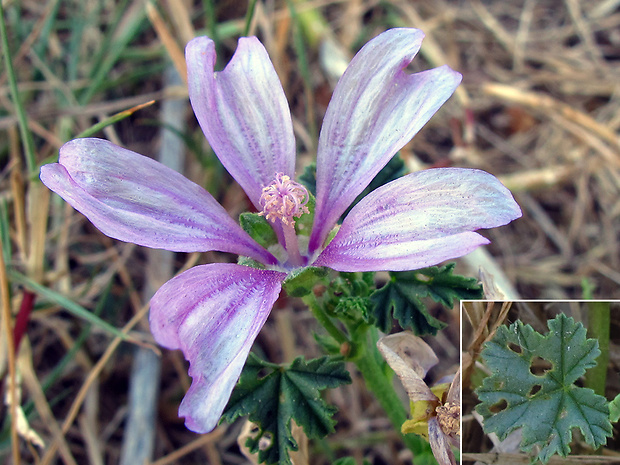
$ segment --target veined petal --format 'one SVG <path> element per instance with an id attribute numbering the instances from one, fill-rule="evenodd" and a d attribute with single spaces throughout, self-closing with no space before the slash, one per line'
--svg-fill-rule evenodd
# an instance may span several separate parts
<path id="1" fill-rule="evenodd" d="M 273 271 L 263 270 L 232 264 L 209 264 L 192 268 L 169 281 L 160 288 L 151 300 L 150 324 L 152 333 L 159 344 L 171 349 L 181 349 L 190 363 L 189 373 L 193 380 L 192 384 L 180 406 L 179 415 L 186 417 L 186 426 L 193 431 L 204 433 L 211 431 L 216 425 L 236 383 L 252 345 L 279 294 L 285 274 Z"/>
<path id="2" fill-rule="evenodd" d="M 436 417 L 432 417 L 428 422 L 429 442 L 434 455 L 439 465 L 456 465 L 456 461 L 450 446 L 451 440 L 443 433 Z"/>
<path id="3" fill-rule="evenodd" d="M 460 405 L 461 399 L 461 377 L 460 366 L 456 374 L 455 374 L 450 386 L 446 399 L 446 403 L 456 403 Z"/>
<path id="4" fill-rule="evenodd" d="M 375 190 L 356 205 L 345 219 L 339 231 L 313 265 L 329 267 L 338 271 L 362 271 L 383 270 L 398 271 L 418 269 L 464 255 L 490 241 L 471 231 L 483 228 L 491 228 L 503 225 L 521 216 L 521 211 L 508 190 L 491 174 L 479 170 L 452 168 L 426 170 L 410 174 L 389 183 Z"/>
<path id="5" fill-rule="evenodd" d="M 377 347 L 388 364 L 397 375 L 401 381 L 411 402 L 427 400 L 436 402 L 437 398 L 423 379 L 429 369 L 438 363 L 438 359 L 430 347 L 422 339 L 415 336 L 411 333 L 398 333 L 398 334 L 381 337 L 377 343 Z M 411 356 L 406 358 L 402 357 L 407 353 L 407 348 L 412 349 Z M 422 351 L 419 359 L 415 359 L 416 355 L 416 350 Z"/>
<path id="6" fill-rule="evenodd" d="M 310 242 L 310 252 L 319 249 L 333 225 L 351 203 L 364 189 L 395 153 L 411 139 L 453 93 L 461 80 L 461 75 L 446 66 L 410 75 L 404 70 L 419 50 L 424 34 L 417 29 L 391 29 L 378 36 L 363 47 L 354 58 L 337 85 L 325 116 L 319 140 L 317 160 L 317 191 L 314 227 Z"/>
<path id="7" fill-rule="evenodd" d="M 216 55 L 214 42 L 206 37 L 198 37 L 189 42 L 186 48 L 189 95 L 191 103 L 199 123 L 208 141 L 222 163 L 245 191 L 257 209 L 261 209 L 259 203 L 262 188 L 273 181 L 276 171 L 294 177 L 295 153 L 295 143 L 290 113 L 285 95 L 275 70 L 263 45 L 254 37 L 239 39 L 238 47 L 232 59 L 223 71 L 214 73 Z"/>
<path id="8" fill-rule="evenodd" d="M 251 257 L 263 263 L 275 263 L 275 258 L 252 239 L 228 214 L 207 191 L 175 171 L 156 161 L 100 139 L 75 139 L 63 145 L 60 150 L 59 163 L 42 166 L 40 175 L 42 182 L 88 218 L 97 228 L 110 237 L 144 246 L 184 252 L 217 250 Z"/>
<path id="9" fill-rule="evenodd" d="M 404 362 L 408 367 L 416 372 L 420 378 L 424 378 L 429 369 L 436 365 L 439 361 L 433 349 L 420 337 L 415 335 L 410 331 L 402 331 L 402 332 L 386 335 L 379 339 L 378 344 L 381 351 L 383 346 L 392 352 Z"/>

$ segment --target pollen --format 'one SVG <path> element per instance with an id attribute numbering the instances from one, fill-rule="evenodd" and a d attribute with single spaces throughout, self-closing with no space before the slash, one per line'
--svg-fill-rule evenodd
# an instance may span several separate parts
<path id="1" fill-rule="evenodd" d="M 292 180 L 289 176 L 282 173 L 276 173 L 274 182 L 263 188 L 259 202 L 263 210 L 259 214 L 273 223 L 279 218 L 285 225 L 292 226 L 295 224 L 294 218 L 299 218 L 302 214 L 310 212 L 306 206 L 309 200 L 309 194 L 306 188 L 302 185 Z"/>
<path id="2" fill-rule="evenodd" d="M 445 404 L 438 406 L 436 410 L 438 422 L 442 431 L 447 435 L 458 435 L 460 431 L 460 404 L 453 402 L 449 402 Z"/>

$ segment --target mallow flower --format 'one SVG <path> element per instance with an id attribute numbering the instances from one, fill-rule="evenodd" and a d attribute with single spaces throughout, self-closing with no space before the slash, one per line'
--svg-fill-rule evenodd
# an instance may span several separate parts
<path id="1" fill-rule="evenodd" d="M 196 266 L 166 282 L 151 299 L 150 326 L 156 341 L 166 348 L 181 349 L 190 363 L 191 386 L 180 406 L 179 414 L 186 418 L 186 427 L 197 432 L 210 432 L 217 424 L 254 341 L 267 318 L 287 275 L 308 266 L 327 267 L 337 271 L 412 270 L 464 255 L 489 241 L 473 231 L 503 225 L 522 215 L 510 193 L 492 174 L 472 169 L 430 169 L 402 177 L 373 191 L 352 209 L 334 235 L 333 231 L 340 216 L 400 148 L 412 138 L 456 89 L 462 76 L 445 66 L 411 75 L 406 68 L 420 48 L 424 33 L 415 29 L 390 29 L 372 40 L 359 51 L 338 83 L 325 116 L 318 143 L 315 211 L 306 188 L 295 181 L 295 140 L 286 97 L 265 48 L 255 37 L 241 38 L 234 56 L 222 72 L 214 72 L 216 57 L 214 42 L 205 36 L 193 39 L 186 47 L 189 95 L 197 120 L 216 155 L 272 227 L 278 244 L 266 248 L 258 244 L 204 189 L 156 161 L 100 139 L 76 139 L 62 146 L 58 162 L 41 167 L 41 180 L 110 237 L 140 245 L 180 252 L 213 251 L 228 252 L 250 258 L 253 265 L 218 263 Z M 314 214 L 313 226 L 301 231 L 299 217 Z"/>

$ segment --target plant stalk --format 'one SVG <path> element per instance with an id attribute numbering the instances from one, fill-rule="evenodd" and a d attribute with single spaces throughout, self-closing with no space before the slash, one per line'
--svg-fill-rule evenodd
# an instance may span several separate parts
<path id="1" fill-rule="evenodd" d="M 585 377 L 585 383 L 586 387 L 593 389 L 595 393 L 605 397 L 606 378 L 609 359 L 610 321 L 610 302 L 601 302 L 591 301 L 587 303 L 588 313 L 588 336 L 598 339 L 601 355 L 598 357 L 596 366 L 588 370 Z"/>
<path id="2" fill-rule="evenodd" d="M 390 420 L 394 428 L 401 437 L 403 441 L 413 454 L 413 464 L 428 463 L 428 456 L 432 456 L 432 452 L 428 443 L 417 435 L 411 434 L 402 435 L 401 426 L 407 419 L 407 413 L 401 400 L 396 393 L 393 387 L 392 376 L 387 376 L 383 371 L 381 363 L 378 359 L 376 346 L 377 334 L 376 328 L 372 328 L 367 334 L 366 340 L 360 342 L 364 346 L 359 348 L 360 355 L 353 360 L 363 377 L 367 386 L 376 397 Z"/>

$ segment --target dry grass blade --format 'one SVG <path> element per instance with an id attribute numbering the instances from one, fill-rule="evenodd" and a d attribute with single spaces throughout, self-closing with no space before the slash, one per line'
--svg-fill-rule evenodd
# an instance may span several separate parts
<path id="1" fill-rule="evenodd" d="M 151 463 L 150 465 L 167 465 L 175 463 L 180 459 L 197 449 L 207 444 L 216 442 L 222 437 L 225 431 L 225 428 L 218 428 L 211 433 L 203 435 L 168 455 Z"/>
<path id="2" fill-rule="evenodd" d="M 100 374 L 114 352 L 123 340 L 119 337 L 115 337 L 108 346 L 104 353 L 90 372 L 76 396 L 62 426 L 62 434 L 66 434 L 73 423 L 92 384 Z M 58 448 L 59 440 L 57 437 L 46 451 L 41 460 L 41 465 L 49 465 L 54 458 Z M 126 334 L 147 314 L 149 307 L 147 304 L 123 327 L 122 332 Z"/>
<path id="3" fill-rule="evenodd" d="M 0 251 L 0 297 L 2 324 L 0 328 L 3 335 L 3 345 L 0 349 L 6 353 L 6 359 L 8 367 L 8 389 L 6 395 L 9 400 L 8 406 L 11 417 L 11 442 L 13 463 L 17 464 L 21 463 L 19 447 L 19 442 L 17 430 L 17 381 L 15 351 L 12 327 L 11 303 L 9 289 L 9 284 L 4 256 Z"/>
<path id="4" fill-rule="evenodd" d="M 183 79 L 186 84 L 187 82 L 187 69 L 184 54 L 166 25 L 163 19 L 156 8 L 151 2 L 147 2 L 146 7 L 148 16 L 157 34 L 167 51 L 178 73 Z"/>
<path id="5" fill-rule="evenodd" d="M 484 84 L 482 89 L 485 93 L 513 102 L 525 105 L 538 111 L 543 111 L 551 114 L 555 113 L 593 132 L 612 146 L 615 150 L 620 150 L 620 137 L 611 129 L 601 124 L 589 116 L 582 112 L 577 110 L 566 104 L 558 101 L 547 95 L 534 92 L 524 91 L 513 86 L 494 83 Z M 620 163 L 618 158 L 615 158 L 606 160 L 616 166 Z"/>
<path id="6" fill-rule="evenodd" d="M 17 364 L 14 375 L 7 365 L 6 389 L 13 390 L 15 377 L 23 376 L 23 408 L 30 426 L 48 445 L 40 462 L 38 449 L 19 438 L 22 463 L 118 463 L 127 414 L 130 358 L 111 338 L 63 309 L 39 299 L 31 311 L 20 354 L 7 354 L 12 312 L 20 303 L 21 291 L 14 272 L 64 296 L 118 329 L 130 321 L 137 339 L 148 331 L 148 321 L 142 308 L 152 268 L 142 248 L 106 239 L 80 215 L 39 184 L 37 167 L 57 160 L 59 146 L 80 134 L 107 138 L 134 151 L 152 156 L 163 146 L 164 132 L 180 142 L 188 158 L 179 170 L 211 192 L 233 216 L 248 208 L 248 198 L 220 165 L 191 114 L 186 85 L 168 85 L 163 74 L 171 59 L 179 73 L 185 74 L 184 44 L 205 30 L 217 42 L 218 68 L 230 60 L 246 20 L 247 2 L 110 0 L 3 2 L 16 85 L 7 86 L 7 70 L 0 72 L 0 234 L 9 281 L 1 275 L 2 301 L 2 357 Z M 420 53 L 405 71 L 415 72 L 446 64 L 463 74 L 462 87 L 401 152 L 409 170 L 448 166 L 483 169 L 497 176 L 514 194 L 525 215 L 503 228 L 482 232 L 492 243 L 463 259 L 473 276 L 482 268 L 507 300 L 596 297 L 620 299 L 620 106 L 618 79 L 620 72 L 620 0 L 433 1 L 429 0 L 301 0 L 292 2 L 259 2 L 249 23 L 270 54 L 290 104 L 299 157 L 297 175 L 316 157 L 316 134 L 338 77 L 354 53 L 374 36 L 391 27 L 417 27 L 427 34 Z M 197 439 L 177 416 L 178 402 L 191 383 L 182 353 L 164 351 L 155 430 L 157 437 L 153 463 L 238 463 L 241 459 L 237 445 L 237 424 Z M 349 454 L 358 462 L 402 464 L 411 462 L 361 381 L 352 385 L 329 394 L 331 402 L 339 407 L 337 432 L 320 447 L 310 447 L 310 463 L 324 465 Z M 312 319 L 296 300 L 282 297 L 256 343 L 277 364 L 302 353 L 309 358 L 321 355 L 312 334 Z M 466 378 L 482 345 L 496 327 L 497 304 L 491 311 L 484 304 L 472 311 L 472 344 L 463 364 Z M 230 261 L 230 256 L 211 252 L 172 256 L 173 275 L 202 263 Z M 452 322 L 432 346 L 444 354 L 459 353 L 457 321 L 452 314 L 440 313 L 438 317 Z M 165 101 L 176 100 L 185 110 L 176 119 L 185 123 L 178 127 L 159 120 Z M 464 455 L 484 463 L 523 463 L 525 456 Z M 33 134 L 35 146 L 26 166 L 18 124 Z M 340 57 L 329 66 L 320 44 L 327 38 Z M 620 371 L 620 353 L 612 340 L 610 370 Z M 613 458 L 572 458 L 577 463 L 613 463 Z M 155 103 L 114 121 L 116 114 L 150 101 Z M 15 92 L 23 103 L 25 118 L 16 118 Z M 99 396 L 84 397 L 94 381 L 100 384 Z M 475 424 L 465 446 L 483 436 Z M 620 381 L 613 377 L 607 391 L 620 393 Z M 17 452 L 6 443 L 0 461 Z M 612 439 L 608 449 L 619 450 L 620 438 Z M 5 437 L 16 434 L 7 421 Z M 153 282 L 156 288 L 167 279 L 163 275 Z M 470 382 L 477 383 L 478 370 L 474 370 Z"/>

